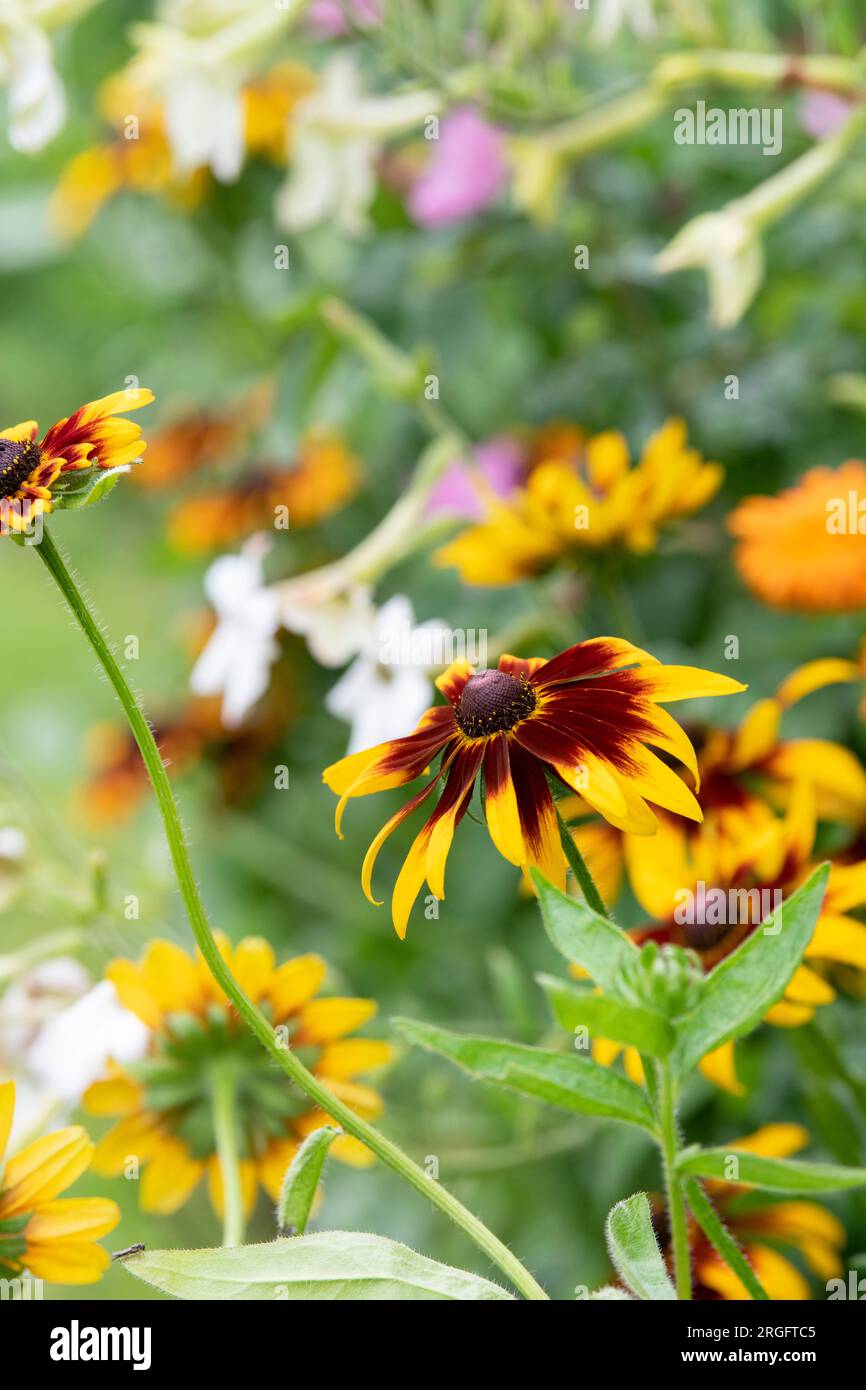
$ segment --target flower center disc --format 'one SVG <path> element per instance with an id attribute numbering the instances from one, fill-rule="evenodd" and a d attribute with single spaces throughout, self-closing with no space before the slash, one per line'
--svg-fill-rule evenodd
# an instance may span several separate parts
<path id="1" fill-rule="evenodd" d="M 40 463 L 40 451 L 38 445 L 31 440 L 19 441 L 0 439 L 0 497 L 12 497 Z"/>
<path id="2" fill-rule="evenodd" d="M 456 712 L 456 720 L 462 732 L 471 738 L 483 737 L 501 731 L 509 730 L 532 713 L 536 705 L 535 693 L 527 681 L 516 678 L 505 672 L 497 670 L 485 670 L 470 678 L 463 690 Z"/>

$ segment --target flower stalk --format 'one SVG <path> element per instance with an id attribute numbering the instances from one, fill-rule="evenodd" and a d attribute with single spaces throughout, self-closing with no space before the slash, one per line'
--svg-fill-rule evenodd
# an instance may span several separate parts
<path id="1" fill-rule="evenodd" d="M 46 527 L 36 550 L 60 590 L 117 695 L 144 762 L 157 799 L 179 889 L 195 940 L 211 975 L 275 1064 L 343 1129 L 366 1145 L 377 1157 L 448 1216 L 508 1278 L 527 1300 L 540 1301 L 549 1298 L 528 1270 L 486 1226 L 397 1146 L 354 1112 L 309 1071 L 292 1051 L 280 1044 L 270 1023 L 239 986 L 218 948 L 197 886 L 177 806 L 163 761 L 150 726 L 107 641 Z"/>
<path id="2" fill-rule="evenodd" d="M 556 812 L 563 850 L 570 866 L 580 886 L 589 907 L 599 915 L 610 918 L 600 893 L 570 830 L 557 807 Z"/>
<path id="3" fill-rule="evenodd" d="M 691 1264 L 686 1209 L 681 1180 L 678 1173 L 679 1137 L 676 1109 L 676 1088 L 670 1064 L 660 1059 L 656 1064 L 659 1132 L 658 1136 L 662 1157 L 667 1207 L 674 1261 L 674 1277 L 678 1300 L 690 1300 L 692 1295 L 691 1278 Z"/>
<path id="4" fill-rule="evenodd" d="M 243 1244 L 245 1224 L 238 1138 L 237 1109 L 237 1078 L 234 1066 L 224 1065 L 214 1068 L 211 1078 L 212 1116 L 217 1153 L 221 1174 L 224 1218 L 223 1235 L 223 1247 L 235 1247 Z"/>

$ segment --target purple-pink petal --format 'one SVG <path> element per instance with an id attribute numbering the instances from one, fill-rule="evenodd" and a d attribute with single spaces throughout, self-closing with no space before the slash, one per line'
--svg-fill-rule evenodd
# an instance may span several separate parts
<path id="1" fill-rule="evenodd" d="M 484 210 L 497 200 L 503 191 L 508 175 L 502 132 L 482 118 L 472 107 L 458 108 L 442 120 L 437 141 L 427 166 L 412 188 L 408 203 L 410 214 L 418 224 L 432 227 L 461 220 Z"/>

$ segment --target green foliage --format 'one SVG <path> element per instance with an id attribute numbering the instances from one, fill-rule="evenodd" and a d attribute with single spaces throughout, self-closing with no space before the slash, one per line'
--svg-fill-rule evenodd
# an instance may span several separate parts
<path id="1" fill-rule="evenodd" d="M 618 1203 L 609 1213 L 606 1224 L 606 1237 L 611 1258 L 621 1278 L 639 1299 L 671 1301 L 676 1299 L 676 1292 L 665 1267 L 654 1231 L 650 1206 L 645 1193 L 638 1193 Z"/>
<path id="2" fill-rule="evenodd" d="M 421 1256 L 404 1245 L 376 1235 L 335 1231 L 231 1249 L 157 1250 L 132 1254 L 123 1261 L 123 1269 L 169 1296 L 185 1300 L 242 1301 L 330 1301 L 347 1299 L 361 1301 L 491 1301 L 511 1299 L 505 1290 L 488 1281 Z"/>
<path id="3" fill-rule="evenodd" d="M 286 1171 L 277 1205 L 276 1218 L 278 1229 L 292 1235 L 303 1235 L 308 1222 L 325 1162 L 331 1145 L 342 1131 L 333 1126 L 324 1126 L 311 1133 L 298 1150 Z"/>

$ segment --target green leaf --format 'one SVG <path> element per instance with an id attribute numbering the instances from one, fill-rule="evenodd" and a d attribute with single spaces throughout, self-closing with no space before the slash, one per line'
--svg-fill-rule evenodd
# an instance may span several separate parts
<path id="1" fill-rule="evenodd" d="M 277 1224 L 280 1230 L 287 1231 L 290 1235 L 303 1234 L 306 1228 L 326 1158 L 332 1142 L 344 1132 L 335 1126 L 324 1125 L 310 1134 L 298 1150 L 291 1162 L 284 1177 L 277 1206 Z"/>
<path id="2" fill-rule="evenodd" d="M 688 1178 L 684 1186 L 689 1205 L 702 1231 L 720 1256 L 741 1281 L 754 1300 L 768 1300 L 769 1296 L 763 1288 L 740 1247 L 725 1225 L 704 1191 L 695 1178 Z"/>
<path id="3" fill-rule="evenodd" d="M 611 1039 L 655 1056 L 665 1056 L 675 1044 L 675 1033 L 667 1020 L 649 1010 L 622 1001 L 614 997 L 596 994 L 591 987 L 582 988 L 546 974 L 535 976 L 547 995 L 557 1022 L 569 1032 L 580 1026 L 586 1026 L 594 1037 Z"/>
<path id="4" fill-rule="evenodd" d="M 510 1294 L 493 1283 L 465 1271 L 435 1262 L 396 1242 L 371 1234 L 334 1231 L 290 1238 L 245 1247 L 189 1250 L 170 1249 L 135 1253 L 122 1260 L 122 1268 L 170 1296 L 185 1300 L 234 1301 L 305 1301 L 511 1300 Z"/>
<path id="5" fill-rule="evenodd" d="M 52 502 L 53 510 L 77 510 L 94 505 L 107 497 L 119 480 L 120 476 L 130 471 L 132 464 L 124 464 L 113 468 L 105 469 L 94 468 L 66 474 L 62 483 L 55 483 L 52 489 Z"/>
<path id="6" fill-rule="evenodd" d="M 594 982 L 606 991 L 613 991 L 620 966 L 625 955 L 637 949 L 629 938 L 608 919 L 594 912 L 583 902 L 570 898 L 554 887 L 533 868 L 531 873 L 538 895 L 544 926 L 553 944 L 567 960 L 586 969 Z"/>
<path id="7" fill-rule="evenodd" d="M 691 1070 L 704 1055 L 728 1041 L 750 1032 L 760 1023 L 768 1008 L 780 998 L 798 966 L 815 927 L 823 900 L 829 869 L 829 865 L 822 865 L 782 906 L 771 920 L 778 929 L 771 934 L 758 927 L 706 977 L 696 1007 L 677 1022 L 678 1043 L 675 1052 L 676 1065 L 681 1073 Z"/>
<path id="8" fill-rule="evenodd" d="M 653 1228 L 650 1205 L 645 1193 L 638 1193 L 618 1203 L 611 1210 L 606 1221 L 606 1237 L 611 1259 L 624 1282 L 641 1300 L 662 1301 L 676 1300 L 676 1291 L 666 1269 Z"/>
<path id="9" fill-rule="evenodd" d="M 611 1285 L 606 1285 L 589 1294 L 589 1299 L 593 1301 L 633 1301 L 630 1295 L 626 1292 Z"/>
<path id="10" fill-rule="evenodd" d="M 643 1090 L 616 1072 L 589 1059 L 476 1036 L 455 1034 L 431 1025 L 406 1019 L 395 1019 L 394 1025 L 409 1041 L 441 1055 L 456 1063 L 476 1079 L 495 1084 L 573 1112 L 619 1119 L 654 1132 L 653 1113 Z"/>
<path id="11" fill-rule="evenodd" d="M 685 1150 L 678 1166 L 681 1173 L 746 1184 L 781 1193 L 812 1193 L 842 1190 L 866 1185 L 866 1169 L 767 1157 L 731 1147 L 693 1150 Z M 731 1159 L 737 1159 L 736 1176 L 732 1175 Z"/>

